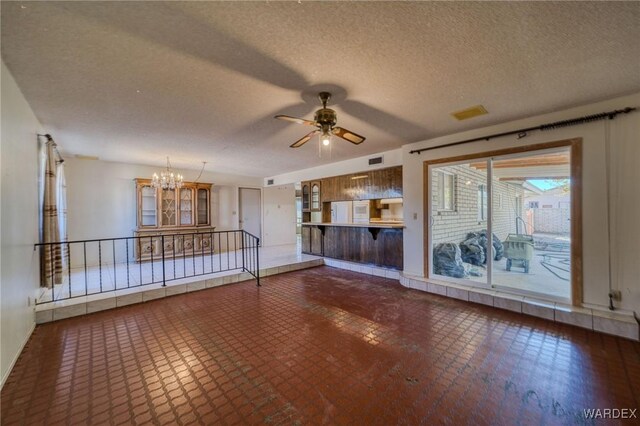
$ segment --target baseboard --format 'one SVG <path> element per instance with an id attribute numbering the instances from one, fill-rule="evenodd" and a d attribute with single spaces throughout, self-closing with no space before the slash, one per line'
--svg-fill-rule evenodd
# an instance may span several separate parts
<path id="1" fill-rule="evenodd" d="M 6 373 L 2 378 L 0 384 L 0 390 L 2 389 L 11 372 L 23 350 L 31 336 L 35 328 L 36 324 L 34 319 L 32 326 L 26 337 L 22 343 L 18 352 L 15 356 L 10 365 Z"/>

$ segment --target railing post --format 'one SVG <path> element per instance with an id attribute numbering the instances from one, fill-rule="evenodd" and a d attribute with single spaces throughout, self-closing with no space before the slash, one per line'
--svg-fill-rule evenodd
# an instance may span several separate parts
<path id="1" fill-rule="evenodd" d="M 245 232 L 243 229 L 241 232 L 242 246 L 241 247 L 242 257 L 242 268 L 243 272 L 247 271 L 246 267 L 245 266 L 245 239 L 246 237 Z"/>
<path id="2" fill-rule="evenodd" d="M 52 301 L 55 301 L 55 282 L 54 284 L 55 276 L 55 272 L 53 248 L 53 244 L 50 244 L 49 249 L 49 253 L 51 268 L 51 281 L 52 297 Z M 46 253 L 45 255 L 45 262 L 46 260 Z M 46 278 L 46 273 L 45 275 L 45 280 Z"/>
<path id="3" fill-rule="evenodd" d="M 165 266 L 165 252 L 164 235 L 161 235 L 161 239 L 162 257 L 162 286 L 165 287 L 166 285 Z"/>
<path id="4" fill-rule="evenodd" d="M 256 237 L 256 274 L 257 286 L 259 287 L 261 286 L 260 281 L 260 275 L 259 256 L 259 245 L 260 241 L 258 237 Z"/>

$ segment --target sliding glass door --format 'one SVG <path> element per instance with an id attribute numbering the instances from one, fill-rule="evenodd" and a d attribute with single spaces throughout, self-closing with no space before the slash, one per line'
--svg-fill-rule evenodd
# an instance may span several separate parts
<path id="1" fill-rule="evenodd" d="M 571 287 L 571 219 L 570 150 L 566 148 L 539 153 L 535 152 L 491 159 L 493 175 L 494 212 L 492 216 L 492 231 L 502 246 L 502 252 L 493 259 L 492 284 L 500 290 L 516 290 L 522 293 L 542 294 L 555 299 L 569 299 Z"/>
<path id="2" fill-rule="evenodd" d="M 431 275 L 445 280 L 453 279 L 470 284 L 488 285 L 488 265 L 481 239 L 481 235 L 486 235 L 489 215 L 488 207 L 489 191 L 487 168 L 487 160 L 474 164 L 466 162 L 438 165 L 430 168 L 431 209 L 430 222 L 430 244 L 432 251 Z"/>
<path id="3" fill-rule="evenodd" d="M 428 166 L 429 197 L 428 206 L 430 221 L 427 236 L 429 266 L 428 273 L 431 278 L 528 295 L 542 296 L 551 300 L 569 301 L 571 297 L 571 181 L 570 146 L 551 149 L 492 156 L 457 162 L 438 162 Z"/>

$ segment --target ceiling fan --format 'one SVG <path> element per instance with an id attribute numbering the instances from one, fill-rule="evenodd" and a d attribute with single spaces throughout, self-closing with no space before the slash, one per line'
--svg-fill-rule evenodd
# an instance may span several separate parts
<path id="1" fill-rule="evenodd" d="M 283 115 L 276 115 L 275 118 L 300 124 L 316 127 L 316 129 L 306 135 L 291 145 L 290 148 L 297 148 L 303 145 L 317 134 L 321 134 L 320 139 L 325 146 L 330 144 L 331 136 L 334 135 L 359 146 L 366 138 L 341 127 L 336 127 L 337 119 L 337 115 L 335 111 L 326 106 L 331 96 L 330 92 L 321 92 L 317 95 L 322 103 L 322 108 L 315 112 L 314 121 Z"/>

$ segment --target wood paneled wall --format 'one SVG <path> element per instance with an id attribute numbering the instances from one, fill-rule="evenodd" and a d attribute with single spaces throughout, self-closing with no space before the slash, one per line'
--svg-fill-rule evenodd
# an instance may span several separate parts
<path id="1" fill-rule="evenodd" d="M 400 227 L 396 229 L 378 228 L 373 229 L 373 234 L 368 227 L 358 227 L 322 225 L 303 225 L 302 234 L 303 252 L 311 254 L 320 255 L 331 258 L 401 270 L 403 266 L 403 231 Z M 320 230 L 324 229 L 324 236 Z"/>

